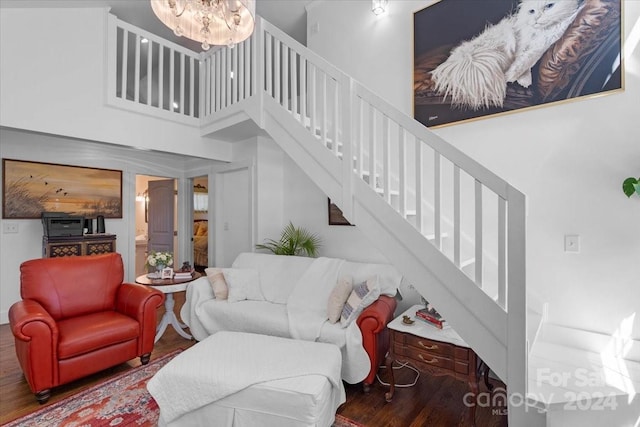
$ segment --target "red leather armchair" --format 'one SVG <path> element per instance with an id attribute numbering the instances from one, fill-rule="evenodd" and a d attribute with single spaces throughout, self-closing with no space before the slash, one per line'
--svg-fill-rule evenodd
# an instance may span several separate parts
<path id="1" fill-rule="evenodd" d="M 121 254 L 112 253 L 103 255 L 34 259 L 21 263 L 21 300 L 12 305 L 9 311 L 9 321 L 15 340 L 16 354 L 29 386 L 40 403 L 45 403 L 51 395 L 51 388 L 77 379 L 140 356 L 142 364 L 148 363 L 154 344 L 156 325 L 156 309 L 164 302 L 164 295 L 155 289 L 137 284 L 123 283 L 124 272 Z"/>
<path id="2" fill-rule="evenodd" d="M 382 294 L 378 299 L 366 308 L 359 316 L 356 322 L 361 331 L 363 340 L 363 346 L 369 356 L 371 363 L 371 369 L 368 375 L 363 381 L 364 391 L 368 392 L 371 385 L 375 380 L 380 365 L 384 362 L 386 354 L 389 349 L 389 332 L 386 325 L 393 319 L 397 303 L 396 299 Z"/>

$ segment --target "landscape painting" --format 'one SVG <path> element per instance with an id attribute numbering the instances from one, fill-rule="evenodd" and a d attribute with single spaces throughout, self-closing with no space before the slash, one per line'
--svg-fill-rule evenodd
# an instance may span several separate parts
<path id="1" fill-rule="evenodd" d="M 3 159 L 3 185 L 2 214 L 4 219 L 20 219 L 41 218 L 42 212 L 62 212 L 72 215 L 94 218 L 99 215 L 109 218 L 122 218 L 122 171 L 7 159 Z"/>
<path id="2" fill-rule="evenodd" d="M 442 0 L 414 13 L 414 118 L 430 128 L 478 118 L 618 91 L 623 90 L 622 23 L 621 0 L 566 0 L 553 2 L 537 0 Z"/>

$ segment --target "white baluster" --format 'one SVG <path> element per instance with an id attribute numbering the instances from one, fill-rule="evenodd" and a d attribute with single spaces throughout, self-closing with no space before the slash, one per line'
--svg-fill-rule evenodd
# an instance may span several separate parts
<path id="1" fill-rule="evenodd" d="M 136 34 L 135 41 L 135 55 L 134 74 L 134 101 L 139 104 L 140 84 L 139 86 L 140 80 L 140 48 L 141 38 L 139 34 Z"/>
<path id="2" fill-rule="evenodd" d="M 477 180 L 475 180 L 475 261 L 474 265 L 475 269 L 475 283 L 482 288 L 483 274 L 483 217 L 482 194 L 482 184 Z"/>

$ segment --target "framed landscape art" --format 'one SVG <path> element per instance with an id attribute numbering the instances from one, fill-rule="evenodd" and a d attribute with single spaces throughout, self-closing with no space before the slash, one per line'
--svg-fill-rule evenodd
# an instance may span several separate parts
<path id="1" fill-rule="evenodd" d="M 414 13 L 414 118 L 430 128 L 590 96 L 615 92 L 623 89 L 622 27 L 621 0 L 567 0 L 552 2 L 529 0 L 443 0 Z"/>
<path id="2" fill-rule="evenodd" d="M 101 215 L 107 218 L 122 218 L 122 171 L 7 159 L 3 159 L 3 173 L 2 214 L 5 219 L 18 219 L 41 218 L 42 211 L 61 212 L 91 218 Z"/>

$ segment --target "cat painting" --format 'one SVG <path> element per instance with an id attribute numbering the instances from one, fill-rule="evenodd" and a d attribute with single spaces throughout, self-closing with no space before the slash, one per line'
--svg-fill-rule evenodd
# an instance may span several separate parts
<path id="1" fill-rule="evenodd" d="M 526 88 L 532 84 L 531 69 L 550 46 L 562 36 L 567 28 L 574 20 L 582 6 L 582 0 L 520 0 L 516 12 L 508 15 L 494 25 L 489 25 L 478 35 L 461 43 L 452 50 L 446 60 L 430 73 L 436 91 L 448 99 L 454 107 L 475 110 L 492 107 L 502 107 L 506 93 L 508 83 L 516 83 Z"/>

